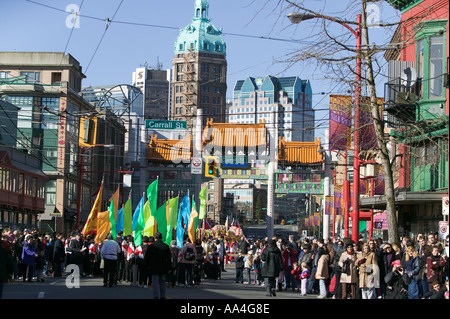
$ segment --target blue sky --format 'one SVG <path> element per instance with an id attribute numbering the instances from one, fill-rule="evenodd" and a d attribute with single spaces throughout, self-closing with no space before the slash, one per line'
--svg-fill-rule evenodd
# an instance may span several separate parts
<path id="1" fill-rule="evenodd" d="M 70 53 L 80 62 L 87 77 L 83 82 L 83 86 L 130 84 L 133 71 L 145 63 L 154 67 L 158 61 L 162 63 L 164 69 L 171 68 L 174 44 L 180 28 L 185 27 L 194 15 L 194 0 L 37 0 L 0 0 L 0 20 L 2 24 L 0 31 L 0 51 L 53 51 Z M 232 89 L 237 80 L 244 79 L 248 76 L 261 77 L 268 75 L 281 76 L 298 76 L 303 79 L 311 80 L 313 95 L 313 108 L 324 109 L 328 104 L 328 94 L 346 94 L 349 87 L 338 82 L 323 79 L 325 75 L 310 64 L 297 64 L 286 70 L 287 64 L 274 62 L 282 59 L 290 53 L 312 43 L 309 39 L 318 29 L 316 22 L 306 22 L 293 26 L 282 12 L 275 7 L 277 0 L 270 1 L 268 6 L 262 8 L 266 0 L 210 0 L 209 15 L 213 24 L 223 30 L 227 48 L 228 74 L 228 99 L 232 98 Z M 342 0 L 305 0 L 305 7 L 324 10 L 325 14 L 354 20 L 356 10 L 344 15 L 344 9 L 352 1 Z M 386 4 L 382 4 L 379 8 L 381 21 L 399 21 L 399 12 Z M 72 22 L 66 7 L 73 4 L 80 8 L 79 28 L 72 29 L 65 24 Z M 393 31 L 374 27 L 372 40 L 384 42 L 390 40 Z M 315 119 L 325 122 L 327 115 L 327 111 L 318 111 Z M 333 30 L 338 35 L 347 32 L 336 23 Z M 106 22 L 101 19 L 112 19 L 115 13 L 115 17 L 105 33 Z M 315 136 L 324 138 L 319 131 Z M 378 90 L 382 96 L 382 84 Z M 320 96 L 319 92 L 327 92 Z"/>

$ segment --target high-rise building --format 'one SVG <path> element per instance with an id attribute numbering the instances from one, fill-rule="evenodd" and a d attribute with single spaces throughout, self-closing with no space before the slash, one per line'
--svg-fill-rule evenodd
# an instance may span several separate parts
<path id="1" fill-rule="evenodd" d="M 171 119 L 187 121 L 188 130 L 192 128 L 193 120 L 197 113 L 197 109 L 202 109 L 203 115 L 203 127 L 206 123 L 207 118 L 213 118 L 215 122 L 224 122 L 225 116 L 227 68 L 226 51 L 226 45 L 223 39 L 222 30 L 215 27 L 211 22 L 209 16 L 209 5 L 208 0 L 195 0 L 194 15 L 191 23 L 181 30 L 175 42 L 174 52 L 175 56 L 172 62 L 172 86 Z"/>
<path id="2" fill-rule="evenodd" d="M 248 77 L 244 80 L 240 80 L 236 82 L 233 93 L 233 103 L 228 107 L 227 114 L 229 119 L 229 123 L 241 123 L 256 124 L 263 120 L 267 123 L 271 123 L 271 115 L 274 113 L 278 122 L 279 137 L 284 137 L 286 141 L 297 141 L 314 142 L 314 130 L 315 112 L 312 108 L 312 92 L 309 80 L 301 80 L 298 76 L 284 77 L 267 76 L 264 78 L 258 78 Z"/>
<path id="3" fill-rule="evenodd" d="M 171 70 L 162 70 L 160 64 L 155 68 L 149 68 L 145 67 L 137 68 L 132 77 L 132 85 L 142 90 L 143 97 L 143 113 L 144 119 L 168 120 L 169 116 L 170 100 L 170 88 Z"/>

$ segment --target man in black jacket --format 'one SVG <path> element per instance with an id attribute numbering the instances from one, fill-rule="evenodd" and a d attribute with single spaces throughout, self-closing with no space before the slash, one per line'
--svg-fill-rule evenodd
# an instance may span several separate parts
<path id="1" fill-rule="evenodd" d="M 64 243 L 62 239 L 63 237 L 62 233 L 58 233 L 54 244 L 53 253 L 53 260 L 55 264 L 54 277 L 61 277 L 62 275 L 62 263 L 64 262 L 65 256 L 65 252 Z"/>
<path id="2" fill-rule="evenodd" d="M 261 255 L 261 259 L 264 263 L 264 266 L 262 267 L 261 274 L 265 281 L 266 293 L 267 296 L 276 296 L 275 289 L 275 281 L 282 269 L 283 265 L 281 252 L 278 248 L 276 244 L 276 240 L 272 239 L 267 247 L 262 251 Z"/>
<path id="3" fill-rule="evenodd" d="M 147 267 L 149 275 L 151 275 L 152 281 L 152 285 L 153 295 L 155 299 L 165 299 L 166 287 L 165 276 L 171 268 L 171 254 L 170 247 L 162 241 L 162 234 L 158 232 L 154 234 L 155 242 L 149 246 L 144 256 L 145 267 Z"/>

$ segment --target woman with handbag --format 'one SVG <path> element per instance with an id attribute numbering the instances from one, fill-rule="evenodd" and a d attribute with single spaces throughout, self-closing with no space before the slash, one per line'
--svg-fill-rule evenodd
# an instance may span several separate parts
<path id="1" fill-rule="evenodd" d="M 356 299 L 357 272 L 356 267 L 356 255 L 354 252 L 353 242 L 346 243 L 346 251 L 342 253 L 340 258 L 338 264 L 341 268 L 341 274 L 340 281 L 342 289 L 342 299 L 347 299 L 347 288 L 350 287 L 351 295 L 351 299 Z"/>
<path id="2" fill-rule="evenodd" d="M 418 253 L 412 245 L 406 247 L 405 253 L 402 259 L 402 266 L 405 271 L 404 278 L 403 277 L 404 282 L 408 285 L 408 299 L 419 299 L 419 292 L 418 281 L 419 277 L 418 277 L 420 270 L 419 258 Z"/>
<path id="3" fill-rule="evenodd" d="M 379 281 L 377 280 L 379 272 L 377 259 L 374 252 L 371 251 L 368 243 L 363 244 L 361 253 L 359 254 L 356 262 L 359 272 L 359 287 L 361 290 L 362 299 L 376 299 L 376 288 L 379 288 Z"/>

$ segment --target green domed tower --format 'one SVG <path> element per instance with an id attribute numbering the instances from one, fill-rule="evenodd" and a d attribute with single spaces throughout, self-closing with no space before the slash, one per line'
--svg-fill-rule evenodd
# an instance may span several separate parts
<path id="1" fill-rule="evenodd" d="M 196 114 L 199 107 L 203 110 L 203 126 L 208 118 L 213 118 L 215 122 L 224 122 L 225 116 L 226 92 L 227 88 L 226 81 L 227 66 L 226 55 L 226 45 L 223 39 L 222 30 L 215 27 L 209 19 L 209 0 L 195 0 L 194 15 L 190 24 L 181 29 L 174 46 L 174 52 L 175 56 L 172 62 L 172 88 L 171 119 L 176 120 L 184 120 L 188 122 L 188 128 L 191 128 L 191 121 Z"/>

